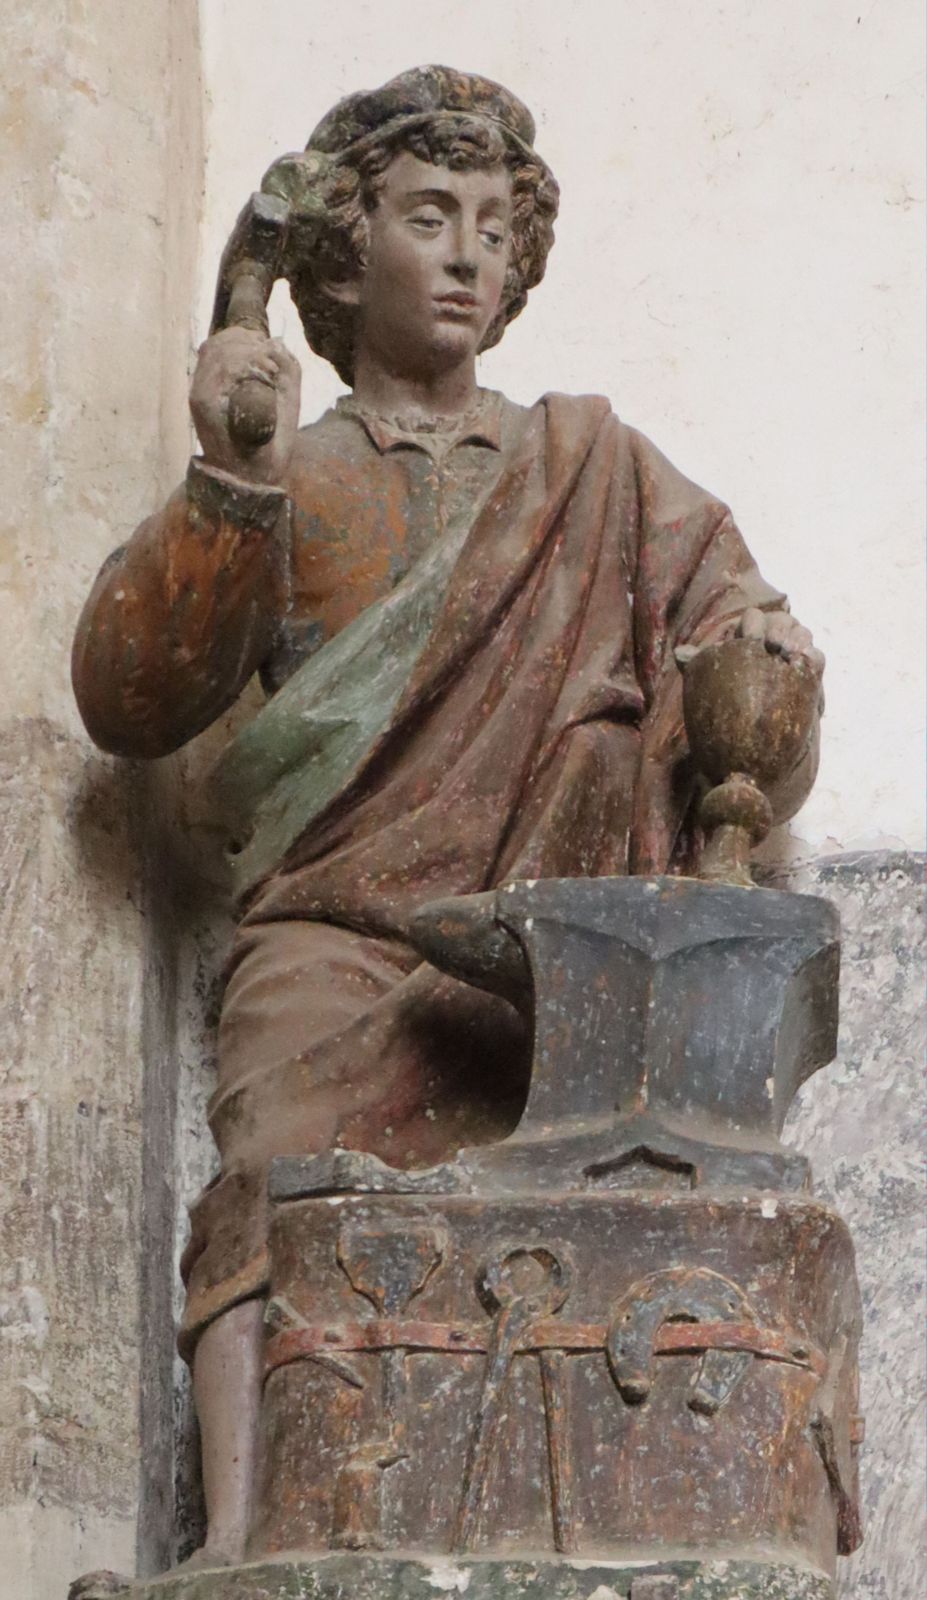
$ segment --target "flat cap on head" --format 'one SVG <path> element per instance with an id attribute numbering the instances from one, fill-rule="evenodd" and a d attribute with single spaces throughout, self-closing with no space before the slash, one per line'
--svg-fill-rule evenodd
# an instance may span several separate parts
<path id="1" fill-rule="evenodd" d="M 463 73 L 439 64 L 407 69 L 377 90 L 357 92 L 340 101 L 320 122 L 308 140 L 306 150 L 337 156 L 369 139 L 378 139 L 413 119 L 427 119 L 442 113 L 463 113 L 490 119 L 521 146 L 531 149 L 535 135 L 535 122 L 525 105 L 505 87 L 477 74 Z"/>

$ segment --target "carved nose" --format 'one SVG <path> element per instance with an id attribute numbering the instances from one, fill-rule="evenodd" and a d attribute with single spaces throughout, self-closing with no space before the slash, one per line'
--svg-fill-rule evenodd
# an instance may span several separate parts
<path id="1" fill-rule="evenodd" d="M 470 284 L 476 279 L 478 269 L 475 260 L 462 253 L 448 264 L 447 270 L 459 283 Z"/>
<path id="2" fill-rule="evenodd" d="M 447 273 L 458 283 L 469 287 L 477 278 L 479 267 L 479 236 L 475 217 L 461 214 L 454 221 L 446 236 L 448 251 L 445 261 Z"/>

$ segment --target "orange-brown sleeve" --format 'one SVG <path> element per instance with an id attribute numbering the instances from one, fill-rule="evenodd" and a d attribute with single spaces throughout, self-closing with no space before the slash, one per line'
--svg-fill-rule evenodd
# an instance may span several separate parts
<path id="1" fill-rule="evenodd" d="M 283 490 L 248 485 L 193 460 L 186 481 L 160 513 L 144 521 L 126 545 L 114 551 L 102 567 L 81 615 L 72 652 L 72 680 L 80 712 L 92 740 L 105 751 L 130 757 L 161 757 L 187 742 L 227 709 L 269 652 L 282 608 L 286 496 Z"/>

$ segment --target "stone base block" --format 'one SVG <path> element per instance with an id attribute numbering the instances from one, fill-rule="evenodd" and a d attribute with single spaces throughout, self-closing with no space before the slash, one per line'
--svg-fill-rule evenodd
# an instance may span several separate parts
<path id="1" fill-rule="evenodd" d="M 654 1559 L 668 1549 L 790 1552 L 812 1569 L 832 1571 L 836 1549 L 855 1543 L 855 1349 L 858 1313 L 851 1244 L 838 1217 L 806 1198 L 603 1190 L 558 1198 L 378 1195 L 310 1198 L 277 1206 L 271 1234 L 271 1278 L 258 1503 L 249 1552 L 252 1558 L 323 1557 L 330 1551 L 502 1560 L 517 1552 L 598 1560 Z"/>
<path id="2" fill-rule="evenodd" d="M 466 1600 L 833 1600 L 834 1588 L 826 1575 L 793 1565 L 742 1560 L 691 1561 L 683 1558 L 659 1563 L 602 1564 L 564 1560 L 537 1562 L 521 1560 L 408 1560 L 343 1553 L 314 1561 L 287 1560 L 219 1571 L 179 1574 L 133 1587 L 130 1600 L 441 1600 L 466 1595 Z"/>

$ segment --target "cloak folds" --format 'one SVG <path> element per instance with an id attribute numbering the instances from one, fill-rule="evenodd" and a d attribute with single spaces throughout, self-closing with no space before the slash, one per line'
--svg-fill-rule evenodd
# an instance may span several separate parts
<path id="1" fill-rule="evenodd" d="M 184 1267 L 190 1295 L 183 1339 L 188 1351 L 199 1328 L 229 1305 L 263 1288 L 266 1270 L 266 1169 L 272 1156 L 342 1145 L 370 1150 L 396 1165 L 431 1164 L 463 1144 L 504 1135 L 518 1121 L 527 1062 L 521 1021 L 504 1001 L 478 993 L 418 962 L 405 937 L 410 913 L 427 899 L 483 890 L 514 878 L 660 872 L 672 863 L 692 791 L 675 649 L 724 637 L 747 606 L 778 606 L 783 597 L 762 580 L 726 507 L 684 478 L 649 442 L 615 418 L 602 398 L 549 395 L 534 408 L 508 464 L 477 514 L 447 580 L 430 629 L 410 653 L 409 674 L 380 727 L 369 721 L 352 770 L 332 789 L 314 780 L 319 732 L 292 679 L 292 720 L 279 762 L 265 751 L 269 781 L 233 822 L 249 872 L 266 871 L 251 889 L 230 965 L 210 1123 L 222 1158 L 222 1175 L 192 1209 L 193 1234 Z"/>
<path id="2" fill-rule="evenodd" d="M 725 507 L 684 478 L 643 437 L 620 424 L 603 399 L 550 396 L 536 406 L 514 457 L 475 518 L 462 549 L 432 549 L 406 580 L 305 664 L 223 755 L 213 782 L 238 847 L 233 863 L 239 894 L 268 877 L 250 916 L 309 915 L 396 931 L 401 905 L 433 876 L 440 893 L 472 888 L 477 830 L 483 873 L 530 874 L 528 831 L 560 855 L 538 810 L 538 787 L 563 760 L 563 743 L 578 726 L 599 722 L 638 729 L 643 780 L 630 833 L 632 872 L 660 870 L 669 860 L 688 797 L 679 672 L 672 651 L 722 635 L 746 607 L 779 605 L 784 598 L 762 581 Z M 624 870 L 627 836 L 606 847 L 602 866 L 584 844 L 582 873 Z M 460 848 L 459 881 L 446 852 L 449 833 Z M 346 759 L 342 751 L 346 723 L 355 733 Z M 361 683 L 345 685 L 347 657 Z M 340 718 L 333 680 L 347 710 Z"/>

